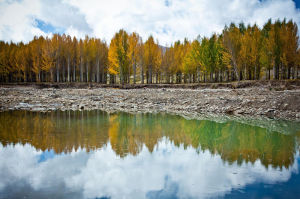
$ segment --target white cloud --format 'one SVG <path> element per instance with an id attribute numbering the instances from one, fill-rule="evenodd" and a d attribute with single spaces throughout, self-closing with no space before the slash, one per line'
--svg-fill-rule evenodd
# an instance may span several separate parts
<path id="1" fill-rule="evenodd" d="M 46 24 L 50 24 L 52 27 L 69 31 L 73 29 L 79 36 L 82 31 L 85 35 L 91 33 L 91 30 L 85 20 L 85 17 L 79 13 L 78 9 L 62 2 L 63 1 L 57 0 L 50 1 L 36 0 L 32 0 L 10 1 L 5 0 L 0 2 L 0 40 L 19 42 L 20 41 L 29 42 L 36 35 L 50 36 L 53 34 L 48 33 L 47 29 L 42 29 L 38 28 L 38 19 Z"/>
<path id="2" fill-rule="evenodd" d="M 35 35 L 40 35 L 44 33 L 33 25 L 35 25 L 35 20 L 32 13 L 38 13 L 40 9 L 40 5 L 37 0 L 29 1 L 28 0 L 23 2 L 12 2 L 0 1 L 0 14 L 1 12 L 0 21 L 0 39 L 8 41 L 12 40 L 14 41 L 27 40 Z"/>
<path id="3" fill-rule="evenodd" d="M 208 36 L 215 32 L 219 32 L 223 29 L 224 25 L 233 22 L 238 23 L 242 21 L 252 24 L 256 22 L 261 26 L 270 18 L 275 19 L 282 18 L 292 19 L 300 25 L 300 11 L 296 9 L 295 4 L 292 0 L 194 0 L 130 0 L 126 1 L 122 0 L 61 0 L 47 1 L 43 0 L 5 1 L 0 2 L 0 12 L 5 14 L 0 15 L 0 39 L 5 40 L 24 41 L 28 41 L 36 34 L 46 34 L 42 31 L 35 27 L 34 19 L 38 18 L 57 27 L 63 28 L 67 33 L 82 37 L 86 34 L 99 37 L 109 41 L 112 37 L 119 29 L 123 28 L 130 32 L 135 31 L 142 35 L 144 41 L 151 34 L 159 40 L 160 44 L 165 45 L 179 39 L 182 40 L 186 37 L 190 39 L 196 38 L 197 34 Z"/>

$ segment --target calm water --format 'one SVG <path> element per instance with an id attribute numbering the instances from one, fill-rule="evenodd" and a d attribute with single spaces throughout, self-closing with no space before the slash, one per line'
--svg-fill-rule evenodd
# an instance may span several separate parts
<path id="1" fill-rule="evenodd" d="M 240 122 L 231 120 L 220 122 L 205 120 L 188 120 L 178 116 L 163 114 L 138 114 L 134 115 L 125 113 L 109 114 L 99 111 L 79 112 L 56 112 L 44 113 L 17 111 L 0 113 L 0 198 L 155 198 L 300 198 L 300 159 L 299 155 L 300 131 L 300 123 L 279 121 L 246 121 Z"/>

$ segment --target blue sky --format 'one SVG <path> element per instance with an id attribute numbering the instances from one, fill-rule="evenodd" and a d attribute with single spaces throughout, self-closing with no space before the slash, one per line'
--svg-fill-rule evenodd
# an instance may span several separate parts
<path id="1" fill-rule="evenodd" d="M 35 20 L 36 22 L 36 27 L 43 31 L 43 32 L 48 33 L 57 33 L 62 34 L 66 31 L 65 30 L 64 28 L 56 27 L 49 23 L 47 23 L 41 20 L 37 19 Z"/>
<path id="2" fill-rule="evenodd" d="M 295 0 L 296 6 L 299 10 L 300 7 L 300 1 L 299 0 Z"/>
<path id="3" fill-rule="evenodd" d="M 27 0 L 0 0 L 0 40 L 11 41 L 22 41 L 27 42 L 37 35 L 50 36 L 54 33 L 64 33 L 83 38 L 86 35 L 98 37 L 109 42 L 115 32 L 122 28 L 130 32 L 136 31 L 141 35 L 144 40 L 151 34 L 157 39 L 161 45 L 168 45 L 177 40 L 182 40 L 186 37 L 190 39 L 196 38 L 199 34 L 203 36 L 208 36 L 215 32 L 220 33 L 226 24 L 233 22 L 238 23 L 243 22 L 252 24 L 256 23 L 261 27 L 269 18 L 276 19 L 293 19 L 299 26 L 300 22 L 300 0 L 295 1 L 291 0 L 151 0 L 108 0 Z"/>

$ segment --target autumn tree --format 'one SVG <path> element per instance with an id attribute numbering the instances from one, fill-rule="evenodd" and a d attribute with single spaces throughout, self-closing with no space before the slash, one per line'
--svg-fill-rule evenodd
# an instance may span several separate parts
<path id="1" fill-rule="evenodd" d="M 133 33 L 129 35 L 129 52 L 128 54 L 129 58 L 131 67 L 132 65 L 133 75 L 133 84 L 137 83 L 136 82 L 136 78 L 137 64 L 140 63 L 141 56 L 140 55 L 142 48 L 142 39 L 137 33 L 133 32 Z M 129 74 L 130 76 L 130 73 Z"/>
<path id="2" fill-rule="evenodd" d="M 47 39 L 43 42 L 42 51 L 42 61 L 41 66 L 42 70 L 47 72 L 48 70 L 50 73 L 50 81 L 54 82 L 54 76 L 55 58 L 55 53 L 54 51 L 53 46 L 50 39 L 46 38 Z"/>
<path id="3" fill-rule="evenodd" d="M 110 83 L 115 83 L 118 75 L 120 84 L 131 83 L 130 79 L 133 78 L 133 85 L 139 80 L 143 85 L 145 76 L 148 84 L 155 82 L 178 83 L 206 82 L 208 80 L 212 82 L 221 81 L 272 79 L 293 79 L 298 78 L 300 61 L 299 41 L 297 24 L 291 20 L 284 20 L 274 21 L 270 20 L 261 28 L 255 24 L 247 26 L 243 23 L 226 26 L 221 34 L 214 34 L 204 37 L 199 36 L 193 40 L 176 41 L 169 46 L 162 46 L 151 36 L 143 43 L 142 38 L 135 32 L 128 34 L 125 30 L 121 30 L 112 37 L 109 48 L 102 39 L 87 36 L 81 39 L 67 35 L 54 34 L 51 38 L 40 36 L 27 43 L 0 42 L 0 82 L 8 82 L 34 81 L 39 82 L 45 81 L 58 82 L 90 82 L 107 83 L 107 78 L 109 73 Z M 140 79 L 136 76 L 140 72 Z"/>
<path id="4" fill-rule="evenodd" d="M 145 43 L 144 46 L 144 64 L 146 68 L 146 72 L 147 82 L 148 84 L 152 84 L 153 82 L 153 72 L 154 72 L 158 73 L 158 69 L 161 63 L 161 51 L 158 45 L 158 44 L 155 43 L 153 36 L 149 36 L 149 37 Z"/>
<path id="5" fill-rule="evenodd" d="M 126 31 L 124 30 L 120 30 L 119 32 L 115 34 L 111 41 L 109 50 L 108 54 L 109 66 L 109 73 L 114 76 L 115 75 L 119 74 L 120 76 L 120 83 L 122 84 L 130 82 L 128 76 L 130 60 L 129 59 L 129 46 L 128 35 Z"/>
<path id="6" fill-rule="evenodd" d="M 41 74 L 42 56 L 42 47 L 44 40 L 45 39 L 42 37 L 37 38 L 36 36 L 33 41 L 32 41 L 30 46 L 31 52 L 32 66 L 32 70 L 34 73 L 36 77 L 36 81 L 39 82 L 41 81 Z"/>
<path id="7" fill-rule="evenodd" d="M 61 60 L 61 36 L 57 34 L 54 34 L 52 38 L 52 43 L 54 54 L 54 59 L 56 67 L 56 82 L 60 82 L 60 72 L 61 64 L 60 66 Z"/>
<path id="8" fill-rule="evenodd" d="M 76 73 L 78 65 L 80 62 L 79 51 L 80 53 L 78 41 L 75 36 L 74 38 L 73 36 L 72 45 L 71 43 L 72 53 L 72 58 L 71 62 L 72 60 L 73 72 L 73 82 L 77 81 L 76 80 Z"/>
<path id="9" fill-rule="evenodd" d="M 290 79 L 292 76 L 293 80 L 295 77 L 297 65 L 297 52 L 299 44 L 298 28 L 296 23 L 290 20 L 286 25 L 286 36 L 284 42 L 286 52 L 287 68 L 287 79 Z"/>
<path id="10" fill-rule="evenodd" d="M 241 49 L 241 33 L 239 29 L 240 28 L 237 28 L 235 24 L 232 23 L 229 28 L 225 26 L 223 33 L 224 37 L 224 44 L 230 54 L 231 58 L 232 66 L 233 64 L 233 69 L 235 77 L 237 77 L 238 80 L 241 80 L 241 61 L 240 57 Z M 232 76 L 232 80 L 234 80 L 235 79 L 233 75 Z"/>
<path id="11" fill-rule="evenodd" d="M 174 69 L 174 48 L 172 47 L 168 48 L 166 48 L 165 51 L 162 56 L 161 70 L 163 71 L 165 78 L 165 82 L 168 83 L 173 83 L 173 79 Z"/>
<path id="12" fill-rule="evenodd" d="M 82 82 L 84 81 L 83 77 L 84 63 L 85 63 L 84 60 L 84 44 L 82 39 L 80 39 L 78 47 L 79 56 L 80 68 L 80 81 Z"/>

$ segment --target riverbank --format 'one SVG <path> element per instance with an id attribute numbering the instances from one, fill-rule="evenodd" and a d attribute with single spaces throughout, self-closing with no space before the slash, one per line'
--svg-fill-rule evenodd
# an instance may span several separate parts
<path id="1" fill-rule="evenodd" d="M 83 88 L 81 89 L 87 88 L 91 89 L 92 88 L 109 88 L 130 89 L 153 88 L 170 88 L 193 89 L 215 89 L 228 88 L 230 89 L 249 88 L 257 87 L 262 88 L 267 88 L 270 90 L 274 89 L 275 90 L 291 90 L 300 89 L 300 79 L 295 80 L 248 80 L 232 82 L 203 83 L 173 84 L 139 84 L 141 83 L 133 84 L 103 84 L 92 82 L 59 82 L 61 83 L 53 82 L 55 83 L 47 82 L 39 82 L 41 83 L 34 82 L 4 83 L 0 83 L 0 87 L 7 86 L 31 86 L 42 89 L 45 88 L 55 88 L 59 89 L 68 88 Z"/>
<path id="2" fill-rule="evenodd" d="M 266 117 L 282 119 L 293 119 L 300 120 L 300 89 L 297 81 L 296 83 L 272 85 L 272 83 L 258 86 L 249 86 L 238 88 L 222 87 L 213 89 L 211 88 L 184 88 L 162 87 L 152 88 L 144 87 L 140 88 L 124 89 L 108 88 L 91 86 L 87 87 L 60 87 L 35 85 L 0 85 L 0 111 L 13 110 L 25 110 L 38 111 L 61 110 L 101 110 L 110 112 L 121 111 L 133 113 L 140 112 L 163 112 L 187 116 L 211 114 L 219 114 L 239 116 L 251 116 Z"/>

